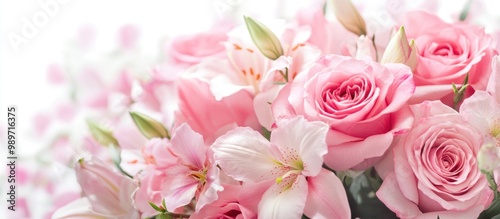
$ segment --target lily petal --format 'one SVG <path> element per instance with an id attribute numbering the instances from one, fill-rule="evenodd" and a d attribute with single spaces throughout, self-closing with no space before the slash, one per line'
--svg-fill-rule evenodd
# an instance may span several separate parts
<path id="1" fill-rule="evenodd" d="M 317 176 L 308 178 L 308 187 L 309 191 L 304 213 L 306 215 L 310 218 L 340 218 L 338 219 L 347 218 L 351 218 L 351 214 L 347 197 L 345 190 L 339 178 L 332 172 L 322 168 L 321 171 Z"/>
<path id="2" fill-rule="evenodd" d="M 270 149 L 270 143 L 259 133 L 248 127 L 239 127 L 218 138 L 212 146 L 215 161 L 219 164 L 225 173 L 237 180 L 244 181 L 260 182 L 264 180 L 275 179 L 272 172 L 277 166 L 276 160 Z"/>
<path id="3" fill-rule="evenodd" d="M 56 211 L 52 216 L 53 219 L 60 219 L 73 218 L 77 217 L 83 219 L 103 219 L 107 217 L 105 217 L 92 212 L 91 208 L 91 204 L 87 198 L 80 198 L 64 206 Z"/>
<path id="4" fill-rule="evenodd" d="M 204 143 L 203 136 L 193 131 L 186 123 L 182 123 L 175 131 L 171 140 L 172 146 L 172 150 L 176 156 L 178 156 L 183 164 L 203 169 L 206 157 L 206 147 Z"/>
<path id="5" fill-rule="evenodd" d="M 259 204 L 259 218 L 289 218 L 287 219 L 301 218 L 305 205 L 307 197 L 308 189 L 307 181 L 304 176 L 299 175 L 294 181 L 290 188 L 283 190 L 280 184 L 275 184 L 268 189 L 264 194 L 260 203 Z M 286 183 L 285 181 L 280 183 Z"/>
<path id="6" fill-rule="evenodd" d="M 492 71 L 486 90 L 495 98 L 498 103 L 500 103 L 500 55 L 499 57 L 498 55 L 493 58 L 492 63 Z"/>
<path id="7" fill-rule="evenodd" d="M 194 178 L 182 173 L 181 169 L 178 174 L 172 176 L 174 179 L 166 185 L 164 185 L 164 188 L 167 188 L 165 199 L 165 203 L 168 211 L 173 211 L 178 208 L 186 205 L 190 203 L 196 192 L 198 183 Z M 185 173 L 189 170 L 185 169 Z"/>
<path id="8" fill-rule="evenodd" d="M 301 116 L 288 120 L 282 120 L 277 124 L 278 128 L 271 133 L 271 143 L 279 146 L 279 149 L 285 157 L 284 160 L 288 160 L 288 156 L 298 156 L 305 165 L 302 174 L 306 176 L 314 176 L 318 174 L 322 167 L 323 161 L 323 156 L 328 152 L 326 141 L 326 137 L 329 127 L 326 123 L 320 122 L 309 122 Z"/>

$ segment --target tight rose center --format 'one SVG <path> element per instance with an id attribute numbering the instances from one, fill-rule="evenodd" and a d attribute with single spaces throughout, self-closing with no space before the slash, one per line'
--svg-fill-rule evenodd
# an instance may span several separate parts
<path id="1" fill-rule="evenodd" d="M 346 81 L 340 84 L 334 83 L 330 83 L 325 86 L 322 93 L 322 103 L 324 111 L 330 113 L 334 113 L 339 110 L 343 110 L 360 104 L 369 96 L 370 85 L 365 78 L 359 76 L 350 78 Z"/>

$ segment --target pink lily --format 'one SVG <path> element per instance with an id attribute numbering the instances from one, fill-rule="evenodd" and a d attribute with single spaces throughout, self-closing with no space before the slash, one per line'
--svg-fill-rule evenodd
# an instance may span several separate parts
<path id="1" fill-rule="evenodd" d="M 308 122 L 302 117 L 297 117 L 292 119 L 279 121 L 276 128 L 271 134 L 270 142 L 257 132 L 249 128 L 239 127 L 218 138 L 212 146 L 215 160 L 224 172 L 235 179 L 246 182 L 260 182 L 270 180 L 276 181 L 264 194 L 258 206 L 258 214 L 260 218 L 299 218 L 304 214 L 309 217 L 320 218 L 351 218 L 346 194 L 340 181 L 334 173 L 322 168 L 323 162 L 323 157 L 327 152 L 326 136 L 329 129 L 327 124 L 320 122 Z"/>
<path id="2" fill-rule="evenodd" d="M 497 102 L 494 97 L 487 92 L 478 90 L 470 97 L 464 100 L 464 101 L 460 108 L 460 113 L 465 119 L 469 123 L 480 131 L 484 136 L 484 140 L 483 144 L 489 143 L 495 145 L 500 146 L 500 103 Z"/>
<path id="3" fill-rule="evenodd" d="M 217 192 L 223 189 L 219 183 L 218 168 L 213 167 L 208 155 L 211 153 L 205 144 L 202 136 L 194 131 L 186 124 L 181 124 L 175 131 L 171 140 L 171 151 L 178 158 L 179 162 L 167 173 L 172 179 L 163 184 L 165 201 L 167 210 L 172 211 L 180 207 L 188 205 L 194 197 L 196 200 L 196 212 L 205 205 L 210 203 L 217 199 Z"/>

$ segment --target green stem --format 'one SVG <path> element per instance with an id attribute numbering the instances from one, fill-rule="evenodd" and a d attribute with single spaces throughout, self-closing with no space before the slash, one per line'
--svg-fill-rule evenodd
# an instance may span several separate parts
<path id="1" fill-rule="evenodd" d="M 489 172 L 485 173 L 486 177 L 491 189 L 493 190 L 494 194 L 494 200 L 496 200 L 500 197 L 500 193 L 498 191 L 498 186 L 495 181 L 493 172 Z"/>
<path id="2" fill-rule="evenodd" d="M 129 173 L 122 169 L 123 168 L 119 165 L 121 164 L 115 163 L 116 167 L 118 168 L 121 173 L 130 178 L 133 179 L 133 176 L 129 174 Z"/>

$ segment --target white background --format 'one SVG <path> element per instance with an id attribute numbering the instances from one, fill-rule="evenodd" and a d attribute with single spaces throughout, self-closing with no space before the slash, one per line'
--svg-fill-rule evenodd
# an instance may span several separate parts
<path id="1" fill-rule="evenodd" d="M 44 110 L 48 110 L 57 101 L 57 97 L 47 81 L 46 69 L 50 63 L 60 63 L 64 60 L 63 53 L 70 39 L 74 39 L 82 26 L 92 26 L 95 31 L 96 41 L 93 50 L 109 51 L 117 45 L 117 32 L 122 25 L 131 24 L 139 27 L 141 53 L 154 58 L 160 51 L 159 41 L 165 37 L 189 33 L 199 32 L 209 28 L 213 21 L 231 16 L 239 18 L 241 14 L 258 12 L 263 15 L 273 16 L 277 14 L 283 14 L 284 10 L 275 10 L 275 6 L 286 1 L 240 0 L 178 0 L 174 1 L 148 0 L 139 0 L 128 1 L 108 0 L 104 1 L 94 0 L 65 0 L 65 5 L 56 0 L 21 1 L 9 0 L 0 0 L 0 111 L 2 116 L 7 105 L 17 105 L 19 109 L 19 130 L 27 130 L 35 113 Z M 28 43 L 18 46 L 18 52 L 8 38 L 10 33 L 23 37 L 22 30 L 25 25 L 23 19 L 33 22 L 34 17 L 39 13 L 44 11 L 38 2 L 52 2 L 58 2 L 59 8 L 53 17 L 48 16 L 47 23 L 43 26 L 36 26 L 38 30 L 34 36 L 27 39 Z M 300 6 L 309 1 L 287 0 L 287 5 Z M 20 150 L 35 146 L 26 144 L 29 139 L 23 139 L 25 144 Z M 0 121 L 5 121 L 5 117 L 1 116 Z M 1 123 L 0 127 L 6 127 Z"/>

